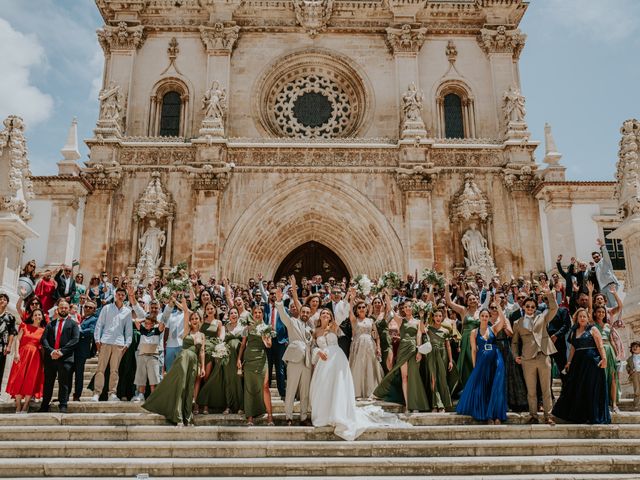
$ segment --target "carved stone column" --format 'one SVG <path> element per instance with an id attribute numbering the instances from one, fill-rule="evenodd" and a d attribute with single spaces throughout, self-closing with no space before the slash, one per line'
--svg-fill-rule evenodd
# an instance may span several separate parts
<path id="1" fill-rule="evenodd" d="M 626 269 L 625 292 L 623 310 L 623 320 L 626 324 L 631 326 L 630 338 L 637 341 L 640 337 L 640 253 L 640 200 L 640 121 L 633 118 L 624 122 L 621 130 L 622 138 L 620 145 L 616 176 L 618 183 L 616 187 L 616 197 L 618 201 L 620 217 L 623 223 L 608 237 L 622 240 L 625 254 Z"/>
<path id="2" fill-rule="evenodd" d="M 196 207 L 193 218 L 193 236 L 191 269 L 199 269 L 201 273 L 214 274 L 225 274 L 217 271 L 219 267 L 220 243 L 219 223 L 220 219 L 220 204 L 223 192 L 229 184 L 234 166 L 223 162 L 215 164 L 208 163 L 203 165 L 194 166 L 190 172 L 196 197 L 195 203 Z"/>
<path id="3" fill-rule="evenodd" d="M 432 268 L 434 261 L 434 252 L 432 206 L 432 188 L 437 174 L 430 164 L 399 167 L 396 174 L 396 180 L 405 197 L 405 209 L 406 253 L 407 273 L 413 273 L 416 269 L 420 271 L 425 268 Z"/>
<path id="4" fill-rule="evenodd" d="M 398 123 L 399 125 L 402 119 L 402 98 L 408 85 L 414 84 L 417 89 L 420 90 L 419 73 L 417 55 L 426 38 L 427 29 L 421 23 L 405 23 L 387 28 L 386 43 L 394 57 L 396 70 L 398 107 L 399 114 Z"/>
<path id="5" fill-rule="evenodd" d="M 143 25 L 131 25 L 121 20 L 117 25 L 106 25 L 97 32 L 98 39 L 106 57 L 105 68 L 104 87 L 111 84 L 119 86 L 123 96 L 125 108 L 131 103 L 130 94 L 130 86 L 132 81 L 135 58 L 137 50 L 143 45 L 146 33 Z M 124 132 L 128 132 L 127 125 L 122 124 Z"/>
<path id="6" fill-rule="evenodd" d="M 0 133 L 0 260 L 0 290 L 10 296 L 10 306 L 15 304 L 17 297 L 17 285 L 23 259 L 22 255 L 25 239 L 38 236 L 25 222 L 31 217 L 28 206 L 28 202 L 33 196 L 24 130 L 25 126 L 21 118 L 16 116 L 9 116 L 3 122 L 4 128 Z"/>
<path id="7" fill-rule="evenodd" d="M 517 62 L 525 43 L 526 37 L 519 29 L 503 25 L 488 25 L 483 28 L 478 36 L 478 42 L 481 48 L 488 56 L 490 65 L 494 96 L 496 100 L 496 132 L 501 130 L 502 111 L 501 107 L 504 94 L 511 86 L 520 87 Z"/>

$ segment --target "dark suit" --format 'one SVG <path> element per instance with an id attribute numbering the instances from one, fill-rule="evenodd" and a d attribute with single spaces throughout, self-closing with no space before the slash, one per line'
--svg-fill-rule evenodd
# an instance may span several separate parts
<path id="1" fill-rule="evenodd" d="M 270 302 L 264 305 L 264 323 L 271 325 L 271 316 L 273 311 L 276 318 L 275 325 L 276 337 L 272 339 L 272 347 L 267 349 L 267 353 L 269 373 L 269 377 L 271 380 L 271 372 L 275 366 L 276 383 L 280 397 L 285 397 L 286 393 L 286 373 L 285 364 L 283 357 L 288 345 L 288 335 L 286 326 L 282 321 L 278 312 Z"/>
<path id="2" fill-rule="evenodd" d="M 352 328 L 350 320 L 348 316 L 339 326 L 344 335 L 338 337 L 338 345 L 343 351 L 348 360 L 349 356 L 352 339 Z M 336 314 L 334 306 L 334 302 L 331 301 L 321 307 L 331 310 L 335 319 Z"/>
<path id="3" fill-rule="evenodd" d="M 79 339 L 79 327 L 71 317 L 67 317 L 62 328 L 60 335 L 60 350 L 63 356 L 56 360 L 51 358 L 51 353 L 55 350 L 56 336 L 59 320 L 54 321 L 48 324 L 41 339 L 41 343 L 44 351 L 44 387 L 42 405 L 41 409 L 45 410 L 48 409 L 51 399 L 55 382 L 57 376 L 59 384 L 58 400 L 60 407 L 66 407 L 68 401 L 71 381 L 71 373 L 74 368 L 74 351 L 77 346 Z"/>
<path id="4" fill-rule="evenodd" d="M 73 297 L 74 293 L 76 289 L 76 283 L 74 278 L 70 278 L 69 287 L 69 291 L 65 295 L 66 283 L 66 279 L 63 274 L 62 269 L 55 275 L 54 279 L 57 284 L 56 288 L 53 293 L 53 297 L 56 301 L 60 298 Z"/>
<path id="5" fill-rule="evenodd" d="M 566 337 L 571 327 L 571 318 L 568 309 L 560 307 L 556 314 L 547 327 L 547 331 L 550 337 L 555 336 L 557 337 L 554 343 L 557 351 L 552 357 L 560 373 L 565 368 L 567 361 L 567 346 Z M 565 374 L 561 373 L 561 379 L 564 386 Z"/>

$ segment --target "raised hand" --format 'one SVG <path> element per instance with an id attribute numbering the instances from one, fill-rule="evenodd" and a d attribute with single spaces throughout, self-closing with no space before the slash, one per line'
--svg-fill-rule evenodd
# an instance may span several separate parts
<path id="1" fill-rule="evenodd" d="M 556 263 L 561 263 L 563 256 L 564 255 L 560 254 L 557 256 Z"/>
<path id="2" fill-rule="evenodd" d="M 597 238 L 599 239 L 596 239 L 596 244 L 599 246 L 597 247 L 602 247 L 606 244 L 605 243 L 601 238 Z"/>
<path id="3" fill-rule="evenodd" d="M 294 275 L 291 275 L 289 279 L 290 281 L 290 285 L 292 289 L 296 289 L 296 280 Z"/>
<path id="4" fill-rule="evenodd" d="M 587 283 L 587 288 L 590 294 L 594 291 L 594 283 L 590 280 L 588 280 Z"/>
<path id="5" fill-rule="evenodd" d="M 541 282 L 541 289 L 542 293 L 546 294 L 550 293 L 549 281 L 545 280 Z"/>
<path id="6" fill-rule="evenodd" d="M 278 302 L 282 302 L 283 297 L 283 293 L 281 288 L 277 287 L 279 288 L 276 288 L 276 294 L 275 292 L 276 297 L 276 301 Z"/>

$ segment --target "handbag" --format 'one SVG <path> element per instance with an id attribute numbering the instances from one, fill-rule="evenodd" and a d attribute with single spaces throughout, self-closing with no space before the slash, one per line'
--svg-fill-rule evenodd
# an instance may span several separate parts
<path id="1" fill-rule="evenodd" d="M 426 355 L 432 351 L 432 345 L 430 341 L 427 341 L 419 346 L 418 349 L 418 353 L 423 354 L 421 355 Z"/>

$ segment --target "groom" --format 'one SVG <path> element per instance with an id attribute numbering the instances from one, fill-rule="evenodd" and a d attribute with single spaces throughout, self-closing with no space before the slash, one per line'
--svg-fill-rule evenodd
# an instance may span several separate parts
<path id="1" fill-rule="evenodd" d="M 287 421 L 287 425 L 292 426 L 293 409 L 294 399 L 299 390 L 300 406 L 300 420 L 302 425 L 311 425 L 308 419 L 309 403 L 309 394 L 312 370 L 311 359 L 311 351 L 312 333 L 307 326 L 311 310 L 306 306 L 301 307 L 300 318 L 296 318 L 297 311 L 294 302 L 289 303 L 291 316 L 286 312 L 282 302 L 283 296 L 283 291 L 279 287 L 276 291 L 276 300 L 275 305 L 281 320 L 286 326 L 289 339 L 289 344 L 282 358 L 287 366 L 287 387 L 285 397 L 285 414 Z"/>

